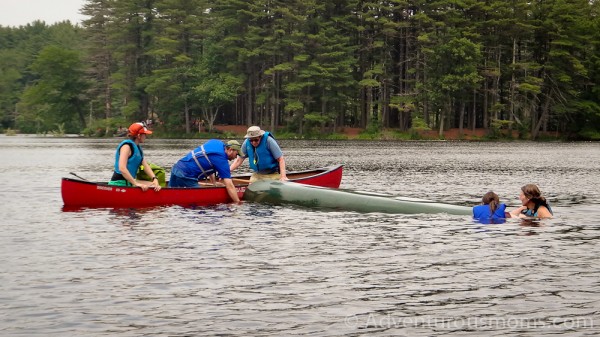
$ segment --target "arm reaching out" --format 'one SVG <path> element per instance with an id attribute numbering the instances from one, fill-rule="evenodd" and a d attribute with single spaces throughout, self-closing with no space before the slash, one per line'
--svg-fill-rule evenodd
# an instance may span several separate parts
<path id="1" fill-rule="evenodd" d="M 224 178 L 223 181 L 230 197 L 233 201 L 234 202 L 238 204 L 242 202 L 240 200 L 239 198 L 235 187 L 232 181 L 232 179 L 228 178 Z"/>
<path id="2" fill-rule="evenodd" d="M 244 162 L 245 158 L 240 156 L 238 156 L 232 163 L 230 166 L 230 172 L 235 170 L 236 169 Z"/>
<path id="3" fill-rule="evenodd" d="M 281 181 L 285 181 L 289 180 L 286 175 L 286 167 L 285 160 L 283 156 L 282 156 L 277 159 L 277 160 L 279 164 L 280 179 Z"/>

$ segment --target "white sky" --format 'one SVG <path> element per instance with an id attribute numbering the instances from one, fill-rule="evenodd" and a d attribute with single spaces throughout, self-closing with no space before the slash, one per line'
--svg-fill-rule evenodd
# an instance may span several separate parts
<path id="1" fill-rule="evenodd" d="M 82 19 L 87 18 L 79 13 L 80 8 L 85 4 L 86 0 L 0 0 L 0 25 L 5 26 L 19 26 L 28 24 L 36 20 L 44 21 L 47 25 L 66 20 L 70 20 L 72 24 L 81 24 Z"/>

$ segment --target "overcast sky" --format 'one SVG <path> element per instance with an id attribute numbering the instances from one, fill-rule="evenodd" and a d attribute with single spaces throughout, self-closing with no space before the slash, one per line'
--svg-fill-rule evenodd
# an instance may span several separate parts
<path id="1" fill-rule="evenodd" d="M 87 18 L 78 13 L 80 9 L 86 1 L 84 0 L 0 0 L 0 25 L 5 26 L 19 26 L 28 24 L 36 20 L 44 21 L 49 25 L 62 21 L 69 20 L 74 24 L 80 24 L 82 19 Z"/>

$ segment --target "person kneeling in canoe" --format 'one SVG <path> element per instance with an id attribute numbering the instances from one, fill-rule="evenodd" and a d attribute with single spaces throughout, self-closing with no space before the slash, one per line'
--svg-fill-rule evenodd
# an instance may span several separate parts
<path id="1" fill-rule="evenodd" d="M 477 206 L 473 207 L 473 216 L 478 222 L 486 224 L 504 223 L 507 216 L 507 214 L 509 218 L 510 216 L 506 211 L 506 204 L 499 202 L 499 198 L 497 194 L 489 190 L 482 198 L 482 204 Z"/>
<path id="2" fill-rule="evenodd" d="M 148 130 L 143 123 L 133 123 L 128 129 L 128 138 L 120 143 L 117 148 L 115 157 L 114 172 L 108 184 L 116 186 L 129 186 L 140 187 L 144 192 L 150 187 L 156 191 L 160 191 L 161 187 L 154 173 L 144 157 L 140 144 L 145 142 L 147 135 L 152 134 L 152 131 Z M 136 180 L 136 176 L 140 165 L 143 165 L 144 171 L 153 180 L 149 181 L 144 181 Z"/>
<path id="3" fill-rule="evenodd" d="M 224 184 L 231 199 L 236 203 L 240 202 L 236 189 L 232 181 L 229 160 L 235 159 L 238 155 L 241 147 L 240 143 L 235 140 L 231 140 L 226 143 L 216 139 L 211 139 L 202 145 L 189 152 L 174 165 L 172 169 L 169 183 L 169 187 L 188 187 L 195 188 L 200 187 L 199 180 L 208 178 L 216 186 L 215 173 L 218 173 Z"/>
<path id="4" fill-rule="evenodd" d="M 247 129 L 246 138 L 241 147 L 241 152 L 239 157 L 231 164 L 230 169 L 232 171 L 238 168 L 246 158 L 250 158 L 249 165 L 253 172 L 250 179 L 250 184 L 258 180 L 267 179 L 279 180 L 284 181 L 288 180 L 286 173 L 286 166 L 283 154 L 279 146 L 271 133 L 263 130 L 258 126 L 252 126 Z"/>

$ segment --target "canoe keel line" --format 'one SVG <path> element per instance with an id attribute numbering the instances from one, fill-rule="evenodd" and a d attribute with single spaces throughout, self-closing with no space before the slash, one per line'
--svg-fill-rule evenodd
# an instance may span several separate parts
<path id="1" fill-rule="evenodd" d="M 386 196 L 306 185 L 290 182 L 271 181 L 263 180 L 254 183 L 248 186 L 244 195 L 244 200 L 255 202 L 261 202 L 275 204 L 293 204 L 305 207 L 338 210 L 353 211 L 366 213 L 371 212 L 412 214 L 429 213 L 446 213 L 456 215 L 472 215 L 471 207 L 440 203 L 426 200 L 414 199 L 403 199 Z"/>

